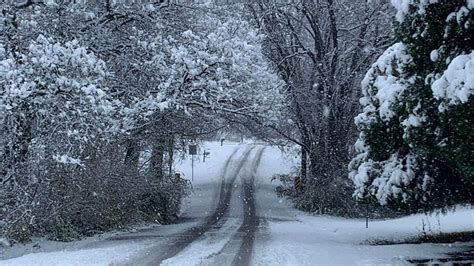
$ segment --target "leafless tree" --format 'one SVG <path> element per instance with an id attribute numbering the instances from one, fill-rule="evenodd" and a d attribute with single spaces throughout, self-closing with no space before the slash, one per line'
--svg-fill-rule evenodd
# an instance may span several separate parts
<path id="1" fill-rule="evenodd" d="M 301 147 L 301 175 L 306 181 L 307 193 L 313 195 L 306 207 L 324 212 L 326 208 L 336 207 L 340 201 L 335 198 L 347 198 L 347 166 L 356 134 L 353 119 L 358 110 L 358 100 L 360 93 L 360 82 L 367 66 L 392 42 L 390 28 L 390 11 L 387 1 L 310 0 L 312 1 L 256 1 L 246 2 L 250 16 L 266 36 L 265 49 L 266 54 L 287 84 L 286 90 L 288 119 L 283 119 L 280 124 L 273 128 L 283 136 Z M 338 188 L 345 197 L 336 196 Z"/>

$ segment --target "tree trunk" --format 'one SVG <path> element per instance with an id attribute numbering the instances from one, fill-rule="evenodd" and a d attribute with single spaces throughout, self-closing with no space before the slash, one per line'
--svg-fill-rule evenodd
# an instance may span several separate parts
<path id="1" fill-rule="evenodd" d="M 309 154 L 309 176 L 311 181 L 314 182 L 321 178 L 321 174 L 325 174 L 320 172 L 322 171 L 321 170 L 318 164 L 317 155 L 316 156 L 316 151 L 312 150 Z"/>
<path id="2" fill-rule="evenodd" d="M 173 168 L 174 146 L 174 136 L 172 135 L 171 134 L 169 138 L 168 153 L 168 164 L 169 170 L 168 168 L 169 174 L 170 178 L 171 177 Z"/>
<path id="3" fill-rule="evenodd" d="M 301 178 L 303 185 L 306 181 L 307 173 L 307 153 L 304 147 L 301 147 L 301 166 L 300 164 L 301 170 Z"/>
<path id="4" fill-rule="evenodd" d="M 139 166 L 139 162 L 140 148 L 137 140 L 132 139 L 128 139 L 130 140 L 127 140 L 126 154 L 124 160 L 124 165 L 126 168 L 127 173 L 133 176 L 138 176 L 139 172 L 138 168 Z"/>
<path id="5" fill-rule="evenodd" d="M 31 141 L 33 138 L 32 134 L 31 121 L 29 121 L 26 117 L 24 118 L 20 118 L 19 121 L 19 128 L 21 128 L 21 133 L 22 133 L 17 140 L 17 141 L 14 146 L 14 152 L 18 152 L 17 153 L 13 155 L 17 158 L 15 158 L 15 162 L 22 163 L 26 161 Z"/>
<path id="6" fill-rule="evenodd" d="M 163 170 L 164 156 L 165 148 L 166 144 L 164 138 L 160 137 L 153 143 L 152 148 L 152 152 L 150 162 L 150 166 L 149 170 L 152 176 L 156 177 L 157 180 L 161 181 L 163 178 Z"/>

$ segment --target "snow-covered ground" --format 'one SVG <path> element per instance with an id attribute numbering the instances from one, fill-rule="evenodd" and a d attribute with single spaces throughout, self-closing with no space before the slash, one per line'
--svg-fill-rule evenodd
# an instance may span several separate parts
<path id="1" fill-rule="evenodd" d="M 205 142 L 199 145 L 197 150 L 198 154 L 194 156 L 194 176 L 193 185 L 212 182 L 218 182 L 220 171 L 222 171 L 223 165 L 229 156 L 234 152 L 243 152 L 243 150 L 236 149 L 241 145 L 241 143 L 225 141 L 222 146 L 217 140 L 216 142 Z M 191 157 L 188 155 L 184 160 L 178 159 L 175 163 L 175 167 L 176 171 L 183 173 L 187 179 L 192 180 L 192 166 Z M 203 151 L 210 152 L 206 159 L 203 163 Z"/>
<path id="2" fill-rule="evenodd" d="M 196 221 L 192 220 L 178 225 L 171 225 L 160 226 L 152 225 L 125 232 L 113 232 L 93 237 L 89 237 L 82 240 L 68 243 L 56 242 L 43 239 L 36 239 L 31 243 L 24 245 L 16 245 L 11 248 L 0 247 L 0 266 L 9 265 L 107 265 L 121 263 L 127 264 L 128 259 L 146 250 L 152 245 L 157 245 L 156 241 L 146 238 L 152 233 L 164 231 L 170 235 L 187 229 L 196 225 Z M 217 192 L 218 182 L 225 161 L 234 151 L 236 156 L 240 156 L 244 149 L 239 149 L 240 143 L 226 141 L 222 146 L 217 142 L 206 142 L 198 146 L 198 155 L 194 157 L 194 179 L 192 183 L 194 192 L 185 200 L 182 212 L 184 216 L 199 218 L 206 217 L 215 206 L 216 202 L 213 201 Z M 175 167 L 176 171 L 183 173 L 186 179 L 192 180 L 191 164 L 191 156 L 181 160 L 176 160 Z M 128 236 L 130 235 L 138 236 L 128 241 L 115 241 L 116 236 Z M 204 149 L 210 153 L 205 163 L 201 160 Z"/>
<path id="3" fill-rule="evenodd" d="M 248 155 L 249 160 L 255 160 L 258 156 L 259 151 L 264 150 L 255 174 L 255 206 L 259 224 L 255 234 L 252 257 L 250 261 L 252 265 L 320 265 L 343 264 L 347 265 L 406 264 L 406 258 L 438 258 L 474 244 L 471 243 L 372 246 L 362 243 L 372 239 L 402 239 L 419 235 L 422 231 L 422 227 L 435 233 L 442 232 L 474 231 L 474 212 L 471 208 L 463 207 L 446 215 L 428 216 L 422 214 L 396 219 L 369 222 L 369 229 L 365 229 L 365 220 L 340 218 L 324 216 L 315 216 L 295 210 L 288 200 L 277 197 L 273 189 L 277 184 L 270 179 L 274 173 L 289 173 L 296 162 L 291 156 L 284 155 L 278 148 L 248 143 L 241 144 L 225 142 L 221 147 L 219 142 L 207 142 L 200 149 L 201 155 L 204 148 L 211 153 L 204 164 L 201 157 L 195 157 L 194 166 L 194 193 L 186 201 L 182 214 L 186 219 L 179 224 L 143 228 L 134 232 L 114 233 L 103 236 L 65 244 L 41 242 L 42 249 L 36 250 L 30 245 L 11 248 L 0 255 L 0 265 L 137 265 L 150 261 L 139 259 L 148 256 L 154 256 L 172 244 L 177 235 L 194 227 L 211 214 L 216 208 L 221 179 L 225 176 L 224 166 L 227 162 L 229 171 L 240 171 L 232 190 L 228 213 L 223 221 L 216 224 L 174 256 L 163 261 L 162 265 L 230 265 L 243 241 L 239 228 L 244 222 L 240 188 L 252 173 L 251 161 L 238 160 Z M 191 180 L 191 161 L 187 159 L 176 163 L 175 168 Z M 235 159 L 228 161 L 229 156 Z"/>
<path id="4" fill-rule="evenodd" d="M 291 204 L 285 199 L 277 197 L 273 190 L 274 184 L 270 183 L 269 177 L 275 173 L 288 172 L 292 164 L 286 163 L 287 157 L 281 155 L 275 148 L 267 149 L 257 174 L 257 199 L 259 216 L 263 218 L 265 222 L 260 231 L 255 248 L 254 265 L 328 265 L 335 264 L 344 265 L 401 264 L 407 264 L 406 258 L 437 258 L 442 257 L 463 247 L 472 246 L 474 243 L 438 244 L 406 245 L 390 245 L 382 246 L 362 245 L 365 241 L 374 239 L 399 240 L 417 236 L 423 232 L 423 222 L 426 230 L 432 233 L 449 232 L 474 231 L 474 210 L 466 207 L 457 208 L 456 212 L 451 212 L 444 216 L 418 214 L 402 218 L 369 222 L 369 228 L 365 229 L 365 219 L 348 219 L 325 216 L 314 216 L 291 208 Z"/>
<path id="5" fill-rule="evenodd" d="M 474 231 L 474 210 L 464 207 L 458 209 L 446 215 L 429 215 L 419 214 L 397 219 L 378 221 L 370 221 L 369 228 L 365 229 L 365 219 L 348 219 L 325 216 L 312 216 L 296 210 L 283 207 L 277 204 L 288 206 L 289 202 L 267 193 L 265 202 L 275 201 L 269 208 L 269 204 L 260 205 L 260 215 L 266 219 L 266 224 L 261 230 L 261 238 L 257 241 L 255 250 L 254 265 L 368 265 L 407 264 L 407 259 L 433 259 L 447 257 L 447 253 L 456 252 L 464 248 L 472 247 L 474 243 L 398 245 L 375 246 L 364 244 L 368 240 L 401 240 L 420 235 L 423 231 L 423 222 L 432 233 L 449 232 Z M 286 216 L 282 215 L 286 212 Z"/>
<path id="6" fill-rule="evenodd" d="M 254 260 L 255 265 L 267 265 L 276 263 L 280 265 L 319 265 L 342 264 L 346 265 L 355 264 L 359 265 L 388 264 L 407 264 L 406 259 L 432 259 L 446 257 L 448 253 L 455 252 L 464 247 L 470 247 L 474 243 L 436 244 L 416 244 L 373 246 L 360 244 L 369 239 L 403 239 L 407 237 L 416 236 L 421 232 L 421 220 L 428 221 L 438 230 L 438 217 L 418 215 L 391 220 L 371 222 L 366 230 L 364 220 L 358 220 L 316 216 L 312 217 L 302 213 L 296 213 L 294 221 L 269 221 L 267 227 L 269 238 L 258 243 L 256 249 L 256 254 L 260 254 Z M 474 231 L 474 219 L 472 210 L 463 208 L 446 216 L 439 216 L 441 232 L 466 231 Z"/>
<path id="7" fill-rule="evenodd" d="M 79 266 L 86 265 L 110 265 L 116 263 L 123 263 L 130 259 L 131 256 L 144 249 L 146 245 L 135 243 L 127 243 L 125 244 L 117 245 L 105 248 L 92 248 L 69 251 L 65 250 L 61 251 L 32 253 L 15 258 L 2 261 L 0 261 L 0 265 L 31 265 L 52 266 L 75 265 Z"/>

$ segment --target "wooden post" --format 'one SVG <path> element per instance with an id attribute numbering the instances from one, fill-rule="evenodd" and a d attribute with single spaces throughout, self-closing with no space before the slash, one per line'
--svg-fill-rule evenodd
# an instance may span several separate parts
<path id="1" fill-rule="evenodd" d="M 367 201 L 366 208 L 366 228 L 368 228 L 369 214 L 369 201 Z"/>
<path id="2" fill-rule="evenodd" d="M 299 176 L 295 176 L 294 179 L 294 187 L 297 193 L 300 193 L 301 189 L 301 178 Z"/>

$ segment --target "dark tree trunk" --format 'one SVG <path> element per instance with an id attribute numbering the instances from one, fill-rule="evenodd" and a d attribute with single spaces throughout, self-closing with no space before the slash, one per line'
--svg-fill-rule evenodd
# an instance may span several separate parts
<path id="1" fill-rule="evenodd" d="M 127 145 L 126 149 L 126 153 L 124 161 L 124 165 L 128 174 L 133 175 L 138 176 L 139 158 L 140 152 L 140 148 L 137 140 L 132 139 L 128 139 L 126 145 Z"/>
<path id="2" fill-rule="evenodd" d="M 152 146 L 152 152 L 150 162 L 150 169 L 149 167 L 150 172 L 157 180 L 161 181 L 163 178 L 164 172 L 163 174 L 164 156 L 165 148 L 166 144 L 164 138 L 161 137 L 156 140 L 155 141 Z"/>
<path id="3" fill-rule="evenodd" d="M 31 121 L 27 120 L 26 116 L 25 118 L 20 118 L 19 125 L 21 129 L 22 134 L 19 137 L 14 147 L 14 152 L 17 151 L 15 162 L 22 163 L 26 161 L 29 149 L 29 146 L 33 138 L 32 134 Z"/>
<path id="4" fill-rule="evenodd" d="M 301 178 L 303 185 L 306 181 L 307 175 L 307 152 L 304 147 L 301 147 L 301 166 L 300 164 L 301 170 Z"/>
<path id="5" fill-rule="evenodd" d="M 310 180 L 314 181 L 312 182 L 319 180 L 324 173 L 320 173 L 322 172 L 318 164 L 319 163 L 317 157 L 316 151 L 313 150 L 313 151 L 309 153 L 309 172 Z"/>
<path id="6" fill-rule="evenodd" d="M 169 170 L 168 168 L 169 174 L 170 178 L 171 177 L 173 165 L 174 153 L 174 136 L 172 135 L 171 134 L 169 138 L 168 153 L 168 164 Z"/>

